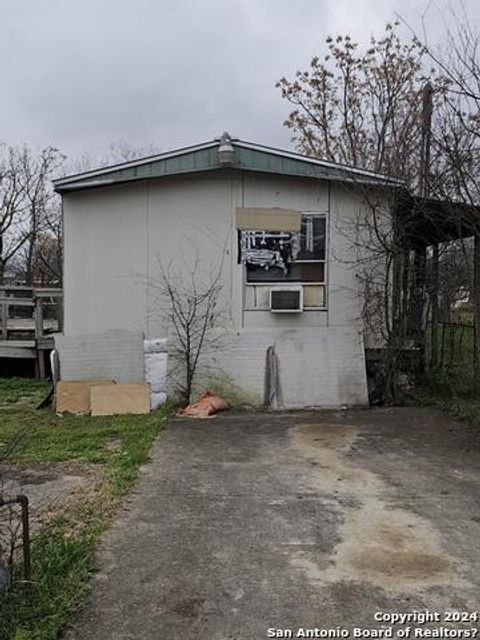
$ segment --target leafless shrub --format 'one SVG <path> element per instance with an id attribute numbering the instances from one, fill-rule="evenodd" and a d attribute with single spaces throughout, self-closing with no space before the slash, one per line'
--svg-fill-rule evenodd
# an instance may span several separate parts
<path id="1" fill-rule="evenodd" d="M 149 285 L 155 293 L 155 315 L 169 338 L 169 353 L 173 362 L 169 375 L 183 403 L 190 402 L 194 383 L 204 352 L 214 350 L 219 340 L 217 326 L 222 313 L 219 305 L 222 288 L 221 269 L 213 271 L 204 270 L 198 255 L 191 264 L 184 260 L 173 260 L 166 265 L 159 262 L 159 275 L 149 281 Z"/>

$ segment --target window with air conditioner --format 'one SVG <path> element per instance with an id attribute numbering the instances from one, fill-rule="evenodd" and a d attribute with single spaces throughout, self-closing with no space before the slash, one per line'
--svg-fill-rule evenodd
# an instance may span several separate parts
<path id="1" fill-rule="evenodd" d="M 242 260 L 246 269 L 246 285 L 252 289 L 248 292 L 254 308 L 271 307 L 272 297 L 270 289 L 281 287 L 286 292 L 292 284 L 292 291 L 302 289 L 302 307 L 306 309 L 320 309 L 325 307 L 326 261 L 326 215 L 318 213 L 302 213 L 300 233 L 271 230 L 252 230 L 240 232 L 240 244 Z M 273 297 L 279 300 L 288 297 L 288 293 L 282 294 L 278 293 Z M 291 299 L 295 297 L 292 292 Z"/>
<path id="2" fill-rule="evenodd" d="M 291 286 L 272 286 L 270 289 L 270 311 L 277 313 L 299 313 L 303 311 L 303 287 L 301 286 L 289 285 Z"/>

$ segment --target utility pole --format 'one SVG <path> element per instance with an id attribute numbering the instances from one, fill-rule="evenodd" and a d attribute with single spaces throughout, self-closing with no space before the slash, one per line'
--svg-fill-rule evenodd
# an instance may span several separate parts
<path id="1" fill-rule="evenodd" d="M 423 197 L 428 197 L 429 193 L 431 153 L 431 128 L 433 108 L 433 103 L 432 99 L 433 93 L 433 87 L 428 81 L 424 86 L 422 92 L 422 125 L 421 132 L 422 136 L 421 140 L 420 179 L 420 195 Z"/>
<path id="2" fill-rule="evenodd" d="M 474 312 L 474 391 L 476 395 L 480 394 L 480 230 L 477 223 L 475 224 L 474 247 L 473 270 L 473 290 Z"/>
<path id="3" fill-rule="evenodd" d="M 432 132 L 431 128 L 433 108 L 433 102 L 432 98 L 433 90 L 431 84 L 427 82 L 423 89 L 422 122 L 422 138 L 421 161 L 420 186 L 420 195 L 425 198 L 429 196 L 430 192 L 431 139 Z M 439 245 L 435 242 L 433 246 L 433 250 L 431 258 L 431 273 L 432 279 L 430 291 L 431 313 L 430 358 L 430 368 L 435 369 L 438 364 L 438 331 L 439 309 L 438 303 L 439 293 Z"/>
<path id="4" fill-rule="evenodd" d="M 427 246 L 424 238 L 415 238 L 412 287 L 412 327 L 416 345 L 420 350 L 420 368 L 423 369 L 425 353 L 425 309 L 427 262 Z M 431 127 L 433 108 L 432 96 L 434 90 L 428 81 L 423 88 L 422 95 L 421 147 L 419 179 L 419 189 L 421 198 L 425 198 L 429 195 L 431 152 Z"/>

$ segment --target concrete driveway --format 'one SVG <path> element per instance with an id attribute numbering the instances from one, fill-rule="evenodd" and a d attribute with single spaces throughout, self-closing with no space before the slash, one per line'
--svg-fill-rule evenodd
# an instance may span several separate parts
<path id="1" fill-rule="evenodd" d="M 480 608 L 480 431 L 461 425 L 437 411 L 422 409 L 396 409 L 388 410 L 270 414 L 232 413 L 201 421 L 172 420 L 157 440 L 151 460 L 106 540 L 100 558 L 101 569 L 95 583 L 92 599 L 78 619 L 72 638 L 87 640 L 159 639 L 252 640 L 293 635 L 269 635 L 268 629 L 292 630 L 294 635 L 299 628 L 381 627 L 374 619 L 375 612 L 443 611 L 447 610 L 474 611 Z"/>

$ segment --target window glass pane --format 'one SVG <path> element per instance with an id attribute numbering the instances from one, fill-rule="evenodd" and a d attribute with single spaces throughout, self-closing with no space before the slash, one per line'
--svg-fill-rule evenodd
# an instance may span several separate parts
<path id="1" fill-rule="evenodd" d="M 305 282 L 324 282 L 324 278 L 325 264 L 322 262 L 315 263 L 305 263 L 296 266 L 300 267 L 301 275 L 301 280 Z"/>
<path id="2" fill-rule="evenodd" d="M 297 256 L 297 260 L 313 260 L 317 259 L 321 260 L 325 260 L 326 230 L 326 219 L 324 216 L 304 215 L 302 217 L 300 243 L 300 251 Z"/>
<path id="3" fill-rule="evenodd" d="M 252 230 L 239 232 L 239 261 L 246 265 L 247 277 L 247 282 L 325 282 L 325 267 L 324 262 L 326 254 L 326 216 L 303 214 L 300 233 L 294 233 L 273 230 L 267 231 Z"/>

